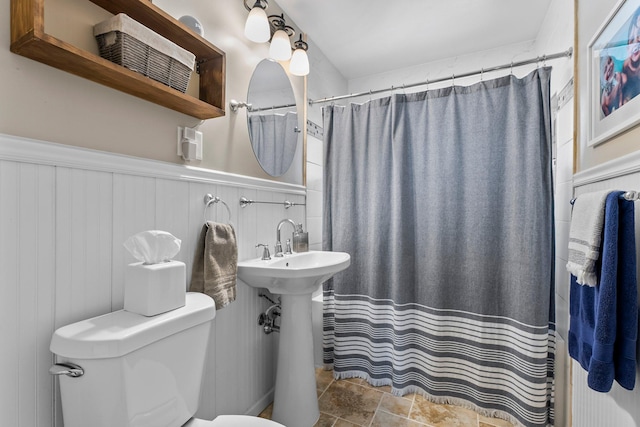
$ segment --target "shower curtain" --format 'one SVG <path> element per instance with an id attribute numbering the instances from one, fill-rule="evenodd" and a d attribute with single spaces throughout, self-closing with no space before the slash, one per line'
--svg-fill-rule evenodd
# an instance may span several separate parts
<path id="1" fill-rule="evenodd" d="M 418 393 L 437 403 L 453 403 L 528 426 L 553 425 L 554 301 L 554 245 L 549 92 L 550 68 L 541 68 L 521 79 L 509 76 L 464 87 L 452 87 L 413 94 L 399 94 L 358 105 L 324 107 L 325 173 L 323 249 L 348 252 L 352 258 L 351 267 L 324 284 L 324 361 L 337 378 L 360 377 L 375 385 L 391 385 L 393 394 Z"/>
<path id="2" fill-rule="evenodd" d="M 257 114 L 249 113 L 248 122 L 248 128 L 250 137 L 255 154 L 258 159 L 260 164 L 265 171 L 274 176 L 282 176 L 288 169 L 297 147 L 298 131 L 298 118 L 296 112 L 287 112 L 284 114 Z"/>

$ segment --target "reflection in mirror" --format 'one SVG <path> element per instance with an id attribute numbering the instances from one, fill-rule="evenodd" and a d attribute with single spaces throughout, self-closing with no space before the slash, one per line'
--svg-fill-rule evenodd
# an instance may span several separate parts
<path id="1" fill-rule="evenodd" d="M 265 59 L 258 64 L 251 79 L 248 92 L 247 101 L 250 106 L 247 113 L 249 134 L 254 152 L 263 170 L 271 176 L 282 176 L 290 167 L 296 151 L 299 132 L 298 118 L 294 93 L 289 79 L 284 69 L 279 63 Z"/>

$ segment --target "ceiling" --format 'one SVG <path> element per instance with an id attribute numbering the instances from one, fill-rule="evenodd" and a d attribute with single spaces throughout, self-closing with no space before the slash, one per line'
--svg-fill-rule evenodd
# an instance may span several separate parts
<path id="1" fill-rule="evenodd" d="M 347 79 L 351 79 L 380 73 L 512 44 L 534 40 L 537 35 L 552 0 L 275 0 L 282 9 Z"/>

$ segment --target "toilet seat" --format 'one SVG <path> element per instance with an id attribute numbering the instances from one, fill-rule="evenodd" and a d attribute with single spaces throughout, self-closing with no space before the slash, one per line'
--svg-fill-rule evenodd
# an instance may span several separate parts
<path id="1" fill-rule="evenodd" d="M 193 418 L 186 423 L 183 427 L 284 427 L 283 425 L 267 419 L 257 417 L 240 415 L 222 415 L 217 417 L 212 421 Z"/>

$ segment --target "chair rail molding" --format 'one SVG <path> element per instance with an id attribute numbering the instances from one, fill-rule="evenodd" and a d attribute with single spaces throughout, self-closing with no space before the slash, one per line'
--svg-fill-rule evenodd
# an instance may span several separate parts
<path id="1" fill-rule="evenodd" d="M 595 166 L 583 171 L 579 172 L 573 176 L 573 183 L 574 187 L 578 187 L 627 175 L 638 172 L 640 172 L 640 150 Z"/>
<path id="2" fill-rule="evenodd" d="M 216 184 L 223 184 L 242 188 L 280 192 L 291 194 L 306 195 L 306 190 L 304 186 L 286 183 L 225 172 L 140 158 L 61 144 L 36 140 L 12 135 L 0 134 L 0 160 L 4 160 L 106 172 L 127 174 L 140 176 Z"/>

